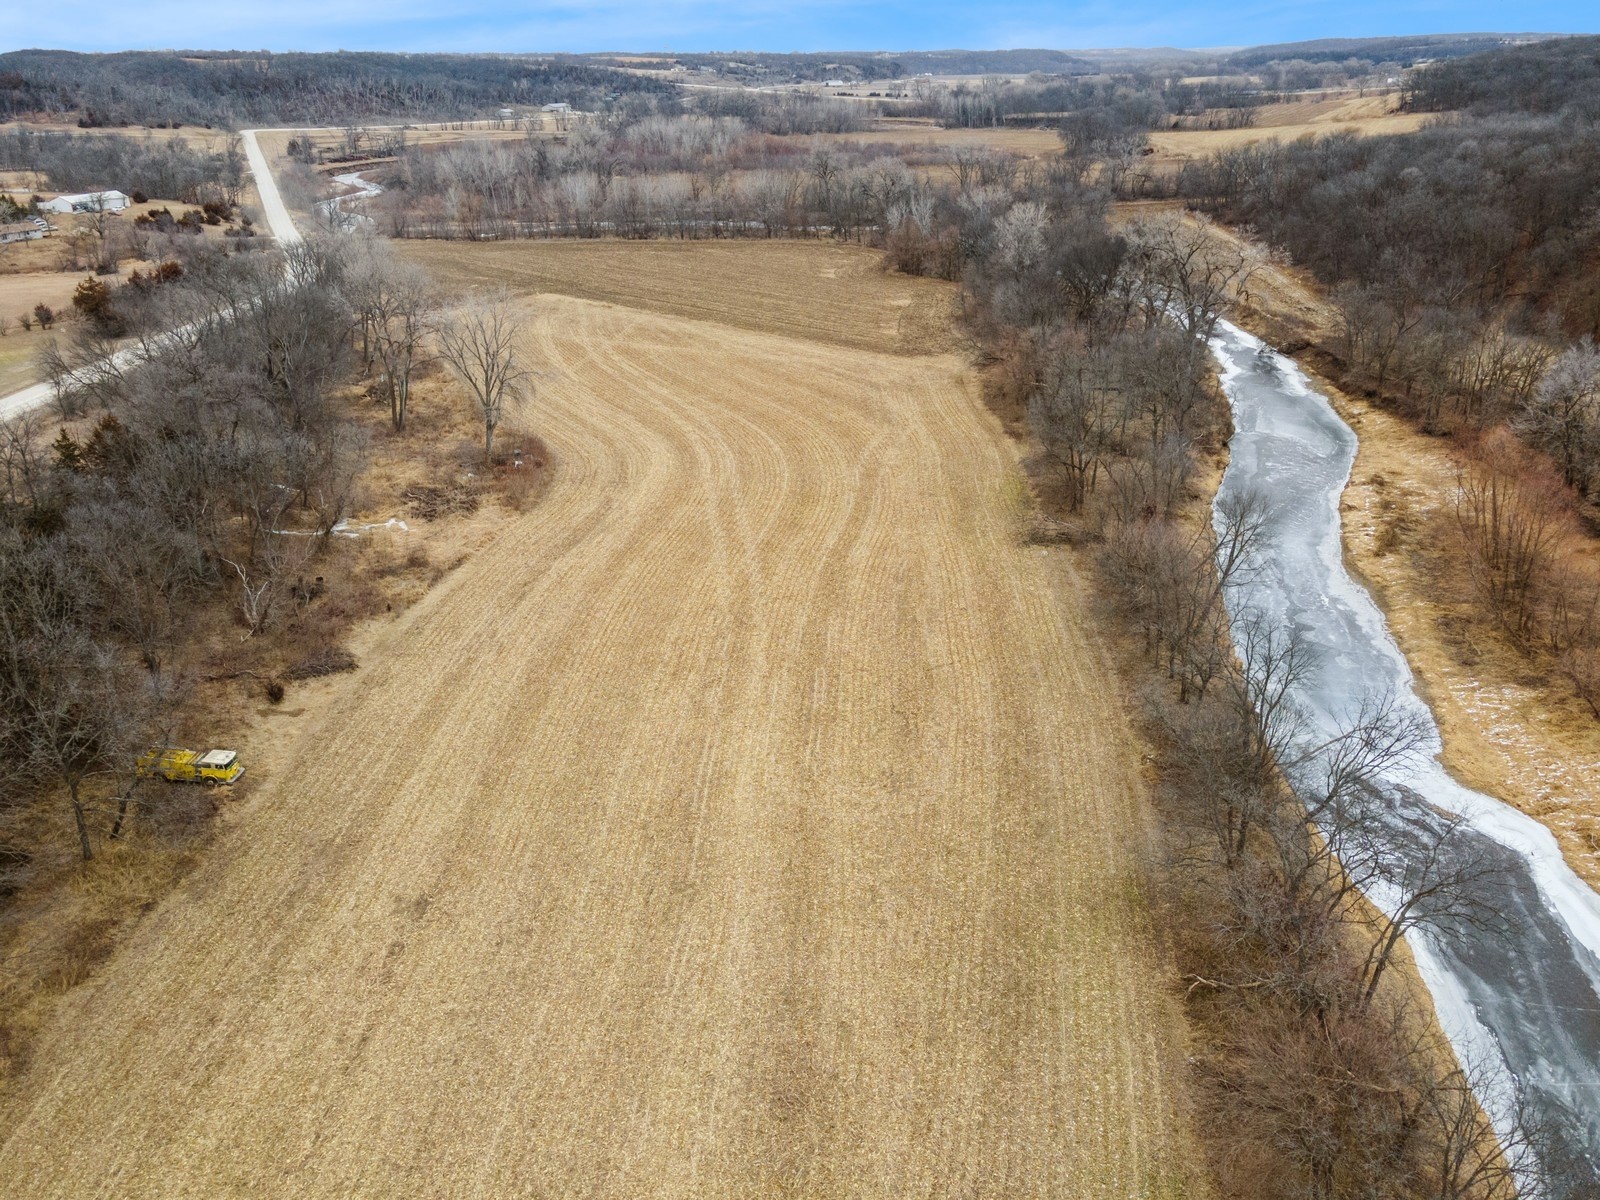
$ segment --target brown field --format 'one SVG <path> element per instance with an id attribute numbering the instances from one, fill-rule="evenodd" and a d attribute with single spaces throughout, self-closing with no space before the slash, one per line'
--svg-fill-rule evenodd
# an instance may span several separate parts
<path id="1" fill-rule="evenodd" d="M 881 256 L 873 251 L 821 242 L 767 241 L 529 241 L 506 243 L 399 241 L 397 248 L 426 267 L 448 290 L 503 284 L 520 293 L 554 293 L 613 303 L 760 332 L 778 332 L 821 342 L 905 354 L 940 352 L 953 348 L 950 317 L 954 290 L 940 282 L 888 275 L 880 269 Z"/>
<path id="2" fill-rule="evenodd" d="M 1291 141 L 1304 136 L 1323 136 L 1344 131 L 1366 136 L 1414 132 L 1429 121 L 1439 119 L 1435 114 L 1394 112 L 1398 97 L 1390 95 L 1366 96 L 1342 96 L 1326 100 L 1306 101 L 1262 107 L 1255 127 L 1236 130 L 1168 130 L 1152 132 L 1149 139 L 1158 160 L 1178 162 L 1204 157 L 1223 149 L 1269 140 Z"/>
<path id="3" fill-rule="evenodd" d="M 72 297 L 79 283 L 91 273 L 81 272 L 49 272 L 18 274 L 0 274 L 0 315 L 10 322 L 8 333 L 14 336 L 19 332 L 16 321 L 25 312 L 29 312 L 37 303 L 43 303 L 55 309 L 70 309 Z"/>
<path id="4" fill-rule="evenodd" d="M 36 304 L 43 303 L 56 310 L 71 312 L 71 298 L 77 286 L 85 276 L 83 272 L 69 273 L 52 272 L 35 274 L 0 274 L 0 319 L 6 326 L 4 335 L 0 337 L 0 397 L 36 383 L 42 377 L 37 364 L 37 355 L 47 341 L 59 334 L 59 330 L 43 331 L 37 325 L 30 331 L 24 332 L 17 321 L 22 315 L 31 313 Z"/>
<path id="5" fill-rule="evenodd" d="M 558 120 L 555 116 L 527 112 L 510 121 L 489 120 L 411 125 L 404 126 L 407 146 L 438 145 L 462 141 L 505 140 L 522 141 L 531 136 L 526 122 L 536 122 L 532 132 L 553 138 L 570 131 L 570 127 L 586 119 L 585 114 L 569 114 Z M 270 159 L 287 155 L 287 144 L 293 138 L 310 141 L 314 146 L 332 151 L 342 146 L 344 139 L 343 129 L 315 128 L 299 130 L 275 129 L 257 134 L 258 143 Z M 394 129 L 392 125 L 374 123 L 370 128 L 377 130 Z M 359 164 L 353 163 L 338 169 L 359 169 Z"/>
<path id="6" fill-rule="evenodd" d="M 31 334 L 23 334 L 19 331 L 13 331 L 5 338 L 0 340 L 0 397 L 8 396 L 39 381 L 42 376 L 37 366 L 37 352 L 48 336 L 35 329 Z"/>
<path id="7" fill-rule="evenodd" d="M 550 490 L 403 616 L 375 629 L 323 713 L 241 806 L 206 864 L 147 919 L 95 978 L 64 998 L 1 1122 L 0 1175 L 17 1196 L 1153 1196 L 1194 1195 L 1172 1081 L 1183 1043 L 1137 880 L 1145 808 L 1136 746 L 1063 556 L 1017 543 L 1022 505 L 1014 452 L 953 355 L 906 357 L 566 297 L 530 301 L 540 391 L 532 420 L 558 459 Z M 729 248 L 770 291 L 785 288 L 770 251 L 706 246 L 701 291 L 743 290 Z M 859 302 L 855 280 L 834 281 L 841 310 Z M 829 269 L 828 247 L 801 247 Z"/>

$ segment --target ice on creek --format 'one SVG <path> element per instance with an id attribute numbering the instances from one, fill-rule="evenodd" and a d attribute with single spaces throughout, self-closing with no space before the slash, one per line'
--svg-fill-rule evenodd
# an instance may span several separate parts
<path id="1" fill-rule="evenodd" d="M 1416 693 L 1411 671 L 1374 600 L 1344 569 L 1340 507 L 1357 448 L 1356 436 L 1294 362 L 1225 321 L 1211 342 L 1236 427 L 1218 499 L 1251 489 L 1263 493 L 1273 506 L 1259 568 L 1227 598 L 1235 622 L 1249 611 L 1298 630 L 1316 652 L 1316 663 L 1294 695 L 1316 739 L 1330 738 L 1367 697 L 1386 692 L 1428 722 L 1431 756 L 1380 782 L 1392 826 L 1385 834 L 1395 855 L 1406 853 L 1408 831 L 1442 810 L 1465 818 L 1465 833 L 1501 865 L 1503 875 L 1482 898 L 1517 922 L 1518 936 L 1499 939 L 1465 927 L 1413 937 L 1410 946 L 1444 1029 L 1464 1063 L 1481 1066 L 1488 1081 L 1480 1098 L 1504 1139 L 1518 1095 L 1540 1116 L 1559 1126 L 1565 1146 L 1600 1159 L 1600 949 L 1600 897 L 1571 871 L 1550 829 L 1511 806 L 1459 784 L 1436 759 L 1442 745 L 1431 713 Z M 1479 714 L 1493 718 L 1496 705 L 1514 705 L 1518 699 L 1481 688 L 1474 700 Z M 1570 775 L 1553 767 L 1534 783 L 1549 790 L 1572 786 Z M 1370 897 L 1380 908 L 1393 907 L 1381 886 Z"/>

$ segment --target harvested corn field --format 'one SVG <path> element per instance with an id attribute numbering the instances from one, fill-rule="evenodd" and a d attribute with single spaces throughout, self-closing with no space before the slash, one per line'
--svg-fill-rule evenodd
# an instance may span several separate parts
<path id="1" fill-rule="evenodd" d="M 476 243 L 412 241 L 394 243 L 397 249 L 424 265 L 443 285 L 456 290 L 498 282 L 522 293 L 548 292 L 637 307 L 657 312 L 860 348 L 906 354 L 938 353 L 950 349 L 953 289 L 939 282 L 885 274 L 880 253 L 857 247 L 793 241 L 534 241 Z"/>
<path id="2" fill-rule="evenodd" d="M 0 1173 L 10 1194 L 33 1196 L 1189 1196 L 1169 1063 L 1182 1051 L 1176 1015 L 1164 998 L 1134 858 L 1143 814 L 1136 752 L 1058 556 L 1018 544 L 1014 453 L 950 356 L 896 357 L 559 297 L 534 300 L 529 349 L 542 374 L 534 422 L 558 459 L 546 497 L 376 639 L 288 767 L 264 784 L 208 864 L 147 920 L 96 978 L 66 999 L 5 1115 Z"/>

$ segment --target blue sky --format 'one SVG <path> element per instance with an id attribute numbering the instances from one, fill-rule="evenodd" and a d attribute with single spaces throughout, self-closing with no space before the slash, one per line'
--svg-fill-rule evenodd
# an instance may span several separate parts
<path id="1" fill-rule="evenodd" d="M 0 49 L 26 45 L 88 50 L 137 48 L 364 49 L 482 51 L 691 50 L 746 49 L 787 50 L 1154 46 L 1215 47 L 1337 36 L 1369 36 L 1457 31 L 1600 32 L 1600 5 L 1591 0 L 1538 0 L 1515 4 L 1477 0 L 1346 0 L 1338 5 L 1300 0 L 1257 0 L 1211 5 L 1154 0 L 975 3 L 971 0 L 755 0 L 710 3 L 687 0 L 394 0 L 214 0 L 61 0 L 19 11 L 0 34 Z"/>

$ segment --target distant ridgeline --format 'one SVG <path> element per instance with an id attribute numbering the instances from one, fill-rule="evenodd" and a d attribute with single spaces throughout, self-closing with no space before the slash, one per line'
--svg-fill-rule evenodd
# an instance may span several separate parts
<path id="1" fill-rule="evenodd" d="M 721 53 L 672 53 L 644 61 L 676 64 L 690 71 L 705 69 L 753 83 L 773 83 L 897 79 L 923 75 L 1008 75 L 1034 73 L 1074 75 L 1096 72 L 1101 68 L 1087 57 L 1066 51 L 1041 49 L 1014 49 L 987 51 L 949 50 L 943 51 L 792 53 L 755 52 Z M 642 56 L 588 55 L 596 63 L 639 63 Z"/>
<path id="2" fill-rule="evenodd" d="M 570 56 L 512 56 L 378 53 L 148 52 L 93 54 L 26 49 L 0 55 L 0 120 L 36 115 L 72 116 L 86 125 L 199 125 L 239 127 L 255 124 L 342 124 L 382 117 L 424 120 L 484 116 L 501 106 L 567 102 L 580 109 L 596 109 L 627 93 L 672 94 L 671 85 L 651 77 L 590 65 Z"/>
<path id="3" fill-rule="evenodd" d="M 1267 44 L 1238 51 L 1225 59 L 1226 66 L 1244 69 L 1281 61 L 1340 62 L 1353 59 L 1376 63 L 1393 63 L 1406 68 L 1420 62 L 1457 58 L 1525 43 L 1548 39 L 1557 35 L 1530 33 L 1462 33 L 1378 38 L 1330 38 L 1283 44 Z"/>
<path id="4" fill-rule="evenodd" d="M 1581 84 L 1597 70 L 1577 39 L 1548 40 L 1550 35 L 1486 33 L 1314 41 L 1261 46 L 1235 52 L 1164 48 L 1072 51 L 1040 49 L 819 53 L 699 53 L 552 55 L 206 52 L 153 51 L 97 54 L 29 49 L 0 54 L 0 121 L 32 116 L 72 120 L 86 127 L 149 126 L 350 125 L 384 118 L 413 121 L 485 117 L 504 107 L 564 102 L 579 110 L 677 114 L 686 100 L 708 114 L 749 117 L 759 105 L 738 93 L 684 92 L 678 85 L 701 71 L 748 85 L 902 80 L 883 95 L 899 99 L 901 115 L 937 115 L 910 107 L 927 89 L 910 86 L 921 76 L 965 76 L 970 80 L 954 90 L 971 101 L 949 124 L 996 123 L 1017 113 L 1095 110 L 1127 93 L 1148 91 L 1154 78 L 1170 91 L 1181 76 L 1233 77 L 1260 76 L 1251 86 L 1270 91 L 1324 87 L 1358 75 L 1428 63 L 1424 89 L 1438 108 L 1507 105 L 1504 97 L 1526 88 L 1525 112 L 1561 108 L 1564 87 Z M 1452 65 L 1463 56 L 1510 48 L 1510 55 L 1492 77 Z M 1025 75 L 1038 94 L 1004 96 L 1003 79 Z M 1209 95 L 1190 98 L 1214 107 L 1238 102 Z"/>

